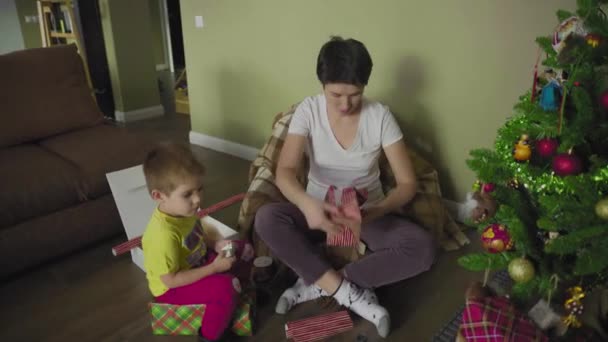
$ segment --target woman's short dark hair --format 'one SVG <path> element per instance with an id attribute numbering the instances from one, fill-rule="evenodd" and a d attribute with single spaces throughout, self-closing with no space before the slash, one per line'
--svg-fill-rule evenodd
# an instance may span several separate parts
<path id="1" fill-rule="evenodd" d="M 344 39 L 338 36 L 334 36 L 326 43 L 322 47 L 319 53 L 317 61 L 317 75 L 320 82 L 324 85 L 330 83 L 343 83 L 357 85 L 367 85 L 371 72 L 373 64 L 369 53 L 364 44 L 357 40 L 353 39 Z"/>

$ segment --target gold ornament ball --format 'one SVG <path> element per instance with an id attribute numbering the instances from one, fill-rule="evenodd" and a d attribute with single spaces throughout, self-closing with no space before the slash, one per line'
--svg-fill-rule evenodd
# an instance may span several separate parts
<path id="1" fill-rule="evenodd" d="M 513 156 L 517 161 L 526 161 L 530 159 L 532 153 L 531 149 L 527 146 L 523 147 L 519 146 L 514 147 Z"/>
<path id="2" fill-rule="evenodd" d="M 597 216 L 604 220 L 608 220 L 608 198 L 601 199 L 603 200 L 598 201 L 595 207 L 595 211 Z"/>
<path id="3" fill-rule="evenodd" d="M 528 260 L 524 258 L 516 258 L 511 261 L 508 266 L 508 272 L 510 276 L 515 282 L 520 283 L 524 283 L 530 281 L 535 276 L 535 272 L 533 264 Z"/>

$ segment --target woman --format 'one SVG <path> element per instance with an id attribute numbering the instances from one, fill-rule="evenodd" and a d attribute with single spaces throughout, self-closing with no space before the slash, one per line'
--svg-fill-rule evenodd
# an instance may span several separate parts
<path id="1" fill-rule="evenodd" d="M 294 286 L 284 292 L 277 303 L 276 313 L 285 313 L 296 304 L 323 296 L 333 296 L 338 302 L 374 324 L 382 337 L 386 337 L 390 329 L 390 317 L 385 308 L 378 304 L 373 288 L 409 278 L 429 269 L 434 259 L 435 243 L 426 231 L 405 219 L 390 213 L 410 202 L 416 192 L 416 179 L 400 128 L 386 106 L 362 97 L 372 69 L 372 60 L 365 46 L 357 40 L 334 37 L 321 48 L 317 62 L 317 75 L 323 87 L 323 93 L 306 99 L 298 106 L 293 116 L 280 156 L 276 173 L 276 184 L 289 202 L 268 204 L 258 211 L 255 221 L 256 231 L 277 257 L 296 272 L 300 277 Z M 349 264 L 341 272 L 334 270 L 318 251 L 317 241 L 325 239 L 326 234 L 338 234 L 341 225 L 350 226 L 373 253 L 358 261 Z M 358 224 L 347 218 L 334 206 L 323 201 L 330 185 L 341 189 L 352 186 L 367 190 L 368 198 L 363 207 L 362 222 Z M 382 191 L 378 161 L 383 150 L 396 178 L 396 187 L 386 195 Z M 306 190 L 297 180 L 296 173 L 303 161 L 305 152 L 309 156 L 310 168 Z"/>

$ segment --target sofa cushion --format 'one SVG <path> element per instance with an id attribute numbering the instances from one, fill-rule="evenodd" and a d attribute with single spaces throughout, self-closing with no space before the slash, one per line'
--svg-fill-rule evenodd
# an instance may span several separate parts
<path id="1" fill-rule="evenodd" d="M 112 195 L 108 195 L 96 200 L 84 202 L 50 214 L 24 221 L 12 226 L 0 229 L 0 284 L 3 279 L 27 268 L 82 248 L 108 237 L 115 236 L 123 232 L 120 218 Z"/>
<path id="2" fill-rule="evenodd" d="M 122 128 L 105 124 L 76 131 L 40 141 L 40 146 L 59 155 L 77 166 L 84 181 L 82 190 L 89 199 L 97 198 L 111 192 L 106 177 L 106 173 L 123 169 L 142 163 L 147 149 L 150 145 L 148 139 L 141 135 L 133 134 Z"/>
<path id="3" fill-rule="evenodd" d="M 0 227 L 10 226 L 29 218 L 42 216 L 78 203 L 83 196 L 77 189 L 81 188 L 78 169 L 71 163 L 54 154 L 35 145 L 27 144 L 0 149 L 0 178 L 2 182 L 2 189 L 0 195 Z"/>
<path id="4" fill-rule="evenodd" d="M 2 89 L 2 115 L 3 121 L 0 127 L 0 146 L 7 146 L 36 140 L 80 128 L 96 125 L 103 121 L 103 116 L 95 104 L 85 77 L 82 60 L 74 44 L 53 47 L 29 49 L 0 55 L 0 89 Z"/>

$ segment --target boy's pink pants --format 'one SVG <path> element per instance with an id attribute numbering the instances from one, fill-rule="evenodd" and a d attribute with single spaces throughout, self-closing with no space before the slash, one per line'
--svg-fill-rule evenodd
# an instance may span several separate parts
<path id="1" fill-rule="evenodd" d="M 223 273 L 211 275 L 203 278 L 191 284 L 167 290 L 164 294 L 156 298 L 156 302 L 178 305 L 205 304 L 206 306 L 200 332 L 203 337 L 210 340 L 216 340 L 220 338 L 231 322 L 234 312 L 239 300 L 240 290 L 240 284 L 237 277 L 241 275 L 246 276 L 246 271 L 242 271 L 249 265 L 243 265 L 244 261 L 240 259 L 245 243 L 244 241 L 232 241 L 238 244 L 236 255 L 238 259 L 230 273 Z M 207 264 L 211 263 L 217 255 L 214 251 L 209 251 Z M 242 274 L 233 275 L 233 270 L 241 271 Z"/>

